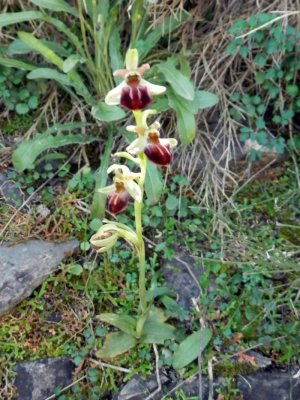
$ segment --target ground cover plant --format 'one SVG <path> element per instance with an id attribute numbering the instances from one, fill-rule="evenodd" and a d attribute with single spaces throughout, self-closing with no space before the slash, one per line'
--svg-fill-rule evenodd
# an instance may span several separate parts
<path id="1" fill-rule="evenodd" d="M 113 398 L 137 372 L 144 378 L 160 370 L 172 377 L 176 390 L 164 388 L 156 393 L 159 398 L 195 399 L 201 396 L 188 397 L 181 385 L 201 372 L 207 377 L 222 375 L 225 383 L 215 394 L 216 399 L 240 400 L 242 395 L 236 387 L 236 377 L 257 370 L 258 366 L 247 350 L 254 349 L 271 360 L 273 370 L 288 370 L 295 375 L 300 367 L 299 211 L 300 197 L 299 159 L 299 44 L 298 15 L 294 2 L 287 2 L 284 14 L 278 2 L 229 1 L 227 5 L 174 1 L 167 5 L 148 1 L 122 2 L 84 2 L 45 1 L 7 2 L 1 6 L 1 30 L 0 88 L 6 95 L 1 98 L 0 139 L 0 181 L 3 174 L 11 189 L 9 196 L 0 183 L 0 227 L 1 245 L 35 239 L 59 242 L 75 238 L 80 242 L 80 251 L 68 258 L 29 297 L 8 313 L 0 317 L 0 398 L 10 400 L 15 396 L 14 367 L 19 361 L 68 356 L 75 365 L 71 388 L 55 387 L 53 392 L 58 400 Z M 179 301 L 181 294 L 170 287 L 166 270 L 180 273 L 179 262 L 186 276 L 197 285 L 198 295 L 185 306 Z M 124 68 L 143 74 L 143 86 L 134 86 L 140 96 L 133 101 L 125 83 L 116 90 L 129 71 L 112 72 Z M 63 66 L 44 58 L 44 45 L 63 60 Z M 231 164 L 233 155 L 245 143 L 249 150 L 242 159 Z M 149 82 L 162 92 L 158 95 L 146 89 Z M 138 70 L 137 53 L 142 63 L 152 65 Z M 107 203 L 104 222 L 98 212 Z M 96 197 L 97 213 L 91 207 Z"/>

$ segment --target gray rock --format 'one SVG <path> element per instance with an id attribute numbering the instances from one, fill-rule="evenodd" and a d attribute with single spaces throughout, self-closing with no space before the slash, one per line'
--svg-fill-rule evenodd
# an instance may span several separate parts
<path id="1" fill-rule="evenodd" d="M 0 316 L 8 311 L 25 298 L 30 295 L 35 288 L 39 286 L 48 275 L 55 270 L 64 257 L 71 254 L 78 248 L 79 244 L 76 240 L 57 244 L 44 241 L 33 240 L 26 243 L 22 243 L 11 247 L 5 246 L 0 246 Z"/>
<path id="2" fill-rule="evenodd" d="M 4 173 L 0 173 L 0 198 L 2 197 L 5 201 L 8 204 L 14 207 L 18 207 L 19 206 L 24 202 L 25 198 L 25 196 L 20 189 L 16 187 L 13 183 Z"/>
<path id="3" fill-rule="evenodd" d="M 135 375 L 123 388 L 120 393 L 116 398 L 116 400 L 142 400 L 151 394 L 153 394 L 158 387 L 156 378 L 155 373 L 143 380 L 140 375 Z M 165 374 L 161 373 L 160 375 L 161 385 L 165 385 L 169 382 L 169 378 Z M 162 392 L 160 392 L 157 396 L 152 399 L 161 399 Z"/>
<path id="4" fill-rule="evenodd" d="M 237 377 L 236 382 L 236 386 L 240 391 L 243 400 L 268 400 L 272 399 L 281 400 L 296 400 L 300 399 L 300 379 L 296 379 L 287 373 L 276 370 L 270 371 L 263 371 L 250 375 Z M 143 400 L 148 396 L 154 393 L 157 388 L 157 382 L 154 374 L 144 380 L 137 374 L 125 385 L 119 395 L 113 399 L 118 400 Z M 153 400 L 160 400 L 165 394 L 170 393 L 170 398 L 176 399 L 176 393 L 182 391 L 188 397 L 199 396 L 199 382 L 198 375 L 184 382 L 175 379 L 171 379 L 166 375 L 161 375 L 162 384 L 162 388 L 160 392 L 153 396 Z M 208 378 L 202 377 L 202 400 L 207 400 L 209 391 Z M 214 377 L 213 388 L 214 396 L 217 396 L 217 388 L 221 389 L 221 394 L 224 382 L 222 377 Z M 177 391 L 173 390 L 180 382 L 182 383 Z"/>
<path id="5" fill-rule="evenodd" d="M 254 361 L 256 365 L 257 369 L 264 369 L 271 366 L 272 365 L 272 361 L 270 358 L 266 357 L 260 353 L 256 351 L 252 351 L 252 350 L 246 353 L 248 356 L 253 357 Z"/>
<path id="6" fill-rule="evenodd" d="M 16 376 L 15 380 L 15 384 L 18 394 L 18 400 L 44 400 L 53 394 L 53 390 L 58 387 L 63 388 L 72 383 L 72 375 L 74 368 L 74 366 L 67 356 L 60 358 L 56 358 L 32 361 L 26 361 L 18 363 L 15 367 Z"/>
<path id="7" fill-rule="evenodd" d="M 293 379 L 289 373 L 273 371 L 265 371 L 243 377 L 238 377 L 237 382 L 237 386 L 243 394 L 243 400 L 268 400 L 272 399 L 281 400 L 296 400 L 300 399 L 300 379 Z"/>
<path id="8" fill-rule="evenodd" d="M 197 280 L 203 273 L 203 268 L 195 266 L 194 259 L 187 254 L 184 250 L 179 251 L 181 252 L 175 251 L 175 255 L 172 260 L 167 262 L 163 265 L 162 270 L 163 275 L 168 287 L 175 292 L 178 296 L 178 303 L 185 308 L 188 309 L 192 307 L 192 297 L 197 298 L 199 295 L 199 287 Z"/>

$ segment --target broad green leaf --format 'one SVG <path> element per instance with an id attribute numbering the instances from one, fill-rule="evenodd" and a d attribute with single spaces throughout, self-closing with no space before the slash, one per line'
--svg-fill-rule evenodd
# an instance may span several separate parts
<path id="1" fill-rule="evenodd" d="M 39 53 L 49 62 L 54 64 L 61 69 L 63 68 L 63 60 L 58 56 L 46 45 L 40 40 L 34 37 L 35 36 L 30 33 L 26 32 L 18 32 L 18 35 L 21 40 L 30 47 Z"/>
<path id="2" fill-rule="evenodd" d="M 29 53 L 33 51 L 32 48 L 25 43 L 21 40 L 20 39 L 16 39 L 10 43 L 7 49 L 7 54 L 11 55 L 18 54 L 25 54 Z M 62 56 L 68 56 L 69 54 L 67 50 L 62 46 L 58 43 L 54 42 L 55 41 L 42 40 L 42 43 L 49 47 L 51 50 L 58 54 Z"/>
<path id="3" fill-rule="evenodd" d="M 190 79 L 184 75 L 178 70 L 175 67 L 171 62 L 168 61 L 164 63 L 160 63 L 157 67 L 159 71 L 163 74 L 166 80 L 171 86 L 175 93 L 184 98 L 191 101 L 193 100 L 195 95 L 195 91 L 194 86 Z"/>
<path id="4" fill-rule="evenodd" d="M 67 73 L 68 72 L 72 70 L 76 65 L 78 63 L 83 63 L 87 60 L 85 58 L 81 56 L 76 54 L 71 54 L 63 63 L 63 72 Z"/>
<path id="5" fill-rule="evenodd" d="M 28 21 L 36 19 L 39 19 L 43 17 L 43 13 L 38 11 L 21 11 L 23 12 L 8 13 L 4 13 L 0 15 L 0 28 L 13 24 L 16 24 L 21 22 Z"/>
<path id="6" fill-rule="evenodd" d="M 109 324 L 114 326 L 124 332 L 132 336 L 135 336 L 136 322 L 136 318 L 133 317 L 128 315 L 119 315 L 111 313 L 103 313 L 97 316 L 97 318 L 101 320 L 103 322 L 109 323 Z"/>
<path id="7" fill-rule="evenodd" d="M 203 109 L 214 106 L 215 105 L 219 102 L 219 97 L 214 94 L 207 91 L 197 90 L 195 94 L 195 98 L 193 103 L 194 103 L 197 108 L 197 110 L 202 109 Z"/>
<path id="8" fill-rule="evenodd" d="M 137 344 L 137 340 L 134 337 L 123 332 L 117 332 L 115 333 L 110 333 L 106 336 L 104 344 L 102 348 L 96 352 L 96 356 L 101 359 L 106 359 L 113 358 L 117 356 L 126 352 L 132 348 Z"/>
<path id="9" fill-rule="evenodd" d="M 162 178 L 161 173 L 155 164 L 148 162 L 147 165 L 145 184 L 145 191 L 148 199 L 151 205 L 158 203 L 159 200 L 162 193 L 164 183 Z"/>
<path id="10" fill-rule="evenodd" d="M 82 135 L 76 135 L 70 134 L 66 135 L 62 134 L 55 136 L 49 133 L 44 133 L 42 134 L 38 134 L 32 139 L 28 140 L 24 140 L 17 148 L 13 153 L 12 158 L 13 163 L 15 168 L 18 172 L 22 172 L 26 169 L 33 169 L 36 158 L 44 151 L 50 148 L 55 148 L 71 144 L 88 143 L 97 140 L 97 138 L 91 137 L 85 137 Z M 69 129 L 60 129 L 63 130 L 71 130 Z"/>
<path id="11" fill-rule="evenodd" d="M 125 113 L 120 107 L 116 106 L 110 106 L 103 102 L 101 102 L 92 108 L 92 114 L 94 118 L 99 120 L 102 121 L 108 122 L 115 121 L 119 120 L 125 117 Z"/>
<path id="12" fill-rule="evenodd" d="M 169 102 L 169 106 L 175 110 L 177 119 L 177 127 L 182 144 L 189 144 L 193 139 L 195 135 L 196 131 L 196 125 L 195 118 L 193 114 L 177 96 L 170 89 L 167 92 Z"/>
<path id="13" fill-rule="evenodd" d="M 7 67 L 15 68 L 23 70 L 30 71 L 34 70 L 37 67 L 29 63 L 18 60 L 7 58 L 0 57 L 0 65 Z"/>
<path id="14" fill-rule="evenodd" d="M 68 76 L 62 73 L 61 73 L 54 69 L 48 68 L 37 68 L 28 74 L 27 77 L 29 79 L 50 79 L 55 81 L 63 85 L 67 85 L 68 86 L 73 85 L 72 81 L 70 80 Z"/>
<path id="15" fill-rule="evenodd" d="M 32 3 L 40 7 L 48 9 L 53 11 L 60 12 L 65 12 L 71 14 L 76 17 L 80 16 L 79 15 L 78 12 L 76 8 L 71 6 L 66 2 L 62 0 L 30 0 L 31 2 Z"/>
<path id="16" fill-rule="evenodd" d="M 198 358 L 200 350 L 202 351 L 205 349 L 212 337 L 212 331 L 208 328 L 201 328 L 199 331 L 195 332 L 189 336 L 181 342 L 178 348 L 174 353 L 173 358 L 173 367 L 178 370 L 184 367 L 193 361 Z"/>
<path id="17" fill-rule="evenodd" d="M 142 336 L 140 340 L 141 343 L 162 344 L 167 340 L 175 338 L 175 329 L 172 325 L 162 322 L 153 315 L 150 315 L 146 321 L 143 327 L 143 331 Z"/>

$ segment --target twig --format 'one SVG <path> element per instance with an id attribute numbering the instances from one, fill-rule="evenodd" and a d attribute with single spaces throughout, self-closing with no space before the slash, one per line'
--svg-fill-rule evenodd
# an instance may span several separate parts
<path id="1" fill-rule="evenodd" d="M 86 378 L 86 375 L 83 376 L 62 389 L 59 393 L 60 394 L 64 392 L 79 382 Z M 49 400 L 56 399 L 58 395 L 54 394 L 50 396 L 43 400 Z"/>
<path id="2" fill-rule="evenodd" d="M 212 359 L 209 359 L 208 362 L 208 383 L 209 387 L 208 400 L 213 400 L 213 368 Z"/>
<path id="3" fill-rule="evenodd" d="M 99 367 L 109 368 L 113 370 L 114 370 L 126 373 L 130 373 L 131 371 L 131 370 L 126 368 L 120 367 L 106 363 L 104 363 L 100 361 L 95 360 L 91 358 L 89 358 L 89 361 L 96 365 L 101 366 Z"/>
<path id="4" fill-rule="evenodd" d="M 295 15 L 300 14 L 300 11 L 291 11 L 279 16 L 270 21 L 269 21 L 262 25 L 244 34 L 237 37 L 236 38 L 236 39 L 243 38 L 257 31 L 262 29 L 275 22 L 286 17 L 288 17 L 292 15 Z"/>
<path id="5" fill-rule="evenodd" d="M 155 354 L 156 370 L 156 376 L 157 384 L 158 386 L 156 390 L 148 396 L 145 400 L 149 400 L 151 399 L 157 394 L 161 391 L 162 387 L 160 376 L 159 367 L 159 356 L 158 352 L 157 347 L 154 343 L 153 345 L 153 349 Z"/>

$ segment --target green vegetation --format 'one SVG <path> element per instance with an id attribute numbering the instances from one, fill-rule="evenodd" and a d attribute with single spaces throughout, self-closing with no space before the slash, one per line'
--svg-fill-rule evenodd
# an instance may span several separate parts
<path id="1" fill-rule="evenodd" d="M 13 187 L 23 195 L 11 205 L 0 198 L 0 240 L 16 242 L 33 239 L 60 241 L 76 238 L 80 243 L 80 252 L 62 263 L 57 271 L 11 312 L 0 318 L 0 399 L 14 399 L 14 364 L 23 360 L 69 355 L 75 366 L 74 383 L 70 389 L 54 388 L 57 400 L 95 400 L 115 393 L 136 374 L 147 377 L 160 367 L 183 381 L 198 373 L 199 340 L 201 336 L 201 368 L 204 375 L 208 375 L 208 365 L 212 365 L 214 375 L 224 376 L 224 387 L 216 392 L 221 400 L 240 400 L 241 396 L 235 385 L 235 376 L 256 372 L 257 366 L 247 354 L 247 349 L 254 349 L 271 359 L 274 367 L 288 368 L 300 365 L 300 284 L 299 263 L 300 259 L 299 86 L 299 33 L 296 12 L 248 15 L 252 8 L 227 16 L 215 4 L 200 10 L 189 3 L 185 11 L 174 1 L 174 9 L 154 2 L 137 0 L 130 3 L 117 0 L 84 2 L 51 1 L 25 0 L 22 10 L 10 1 L 0 17 L 0 27 L 4 33 L 0 49 L 0 174 L 4 173 Z M 146 300 L 161 319 L 160 340 L 149 342 L 138 339 L 114 359 L 105 358 L 105 340 L 120 329 L 132 329 L 130 316 L 140 313 L 138 261 L 129 244 L 118 238 L 114 247 L 104 254 L 97 254 L 90 245 L 89 238 L 101 228 L 106 198 L 96 190 L 106 185 L 110 153 L 118 152 L 135 138 L 134 133 L 125 131 L 124 126 L 134 123 L 129 114 L 118 106 L 109 106 L 103 101 L 107 91 L 122 81 L 111 72 L 123 66 L 123 58 L 128 47 L 137 48 L 144 63 L 151 63 L 151 69 L 145 73 L 145 80 L 167 87 L 166 96 L 154 98 L 151 108 L 166 115 L 160 119 L 162 137 L 178 137 L 180 145 L 174 156 L 174 164 L 167 171 L 148 162 L 142 218 L 146 255 L 145 267 L 147 286 Z M 191 278 L 190 265 L 202 272 L 197 280 L 200 291 L 193 308 L 187 309 L 178 303 L 178 295 L 167 286 L 162 270 L 166 262 L 171 265 L 175 257 L 181 259 L 181 253 L 189 255 L 191 262 L 186 267 L 186 276 Z M 230 166 L 226 155 L 199 160 L 198 149 L 214 155 L 216 135 L 229 139 L 221 128 L 225 117 L 242 143 L 250 140 L 263 147 L 252 147 L 242 164 L 242 179 L 238 167 Z M 130 202 L 125 214 L 105 214 L 113 221 L 134 229 L 135 206 Z M 196 400 L 179 388 L 171 397 L 180 400 Z M 268 169 L 262 162 L 264 154 L 270 155 L 273 163 Z M 220 103 L 208 112 L 200 111 L 217 103 L 217 97 L 213 93 L 219 95 Z M 125 315 L 125 320 L 112 320 L 112 314 Z M 243 6 L 231 0 L 231 11 Z M 126 160 L 126 166 L 133 168 L 132 160 Z M 254 168 L 254 177 L 244 172 Z M 226 229 L 216 229 L 216 220 Z M 277 156 L 286 153 L 286 162 Z M 215 58 L 224 60 L 222 68 Z M 231 69 L 224 68 L 229 59 Z M 25 205 L 26 196 L 32 196 Z"/>

